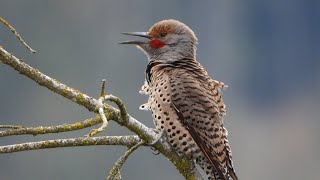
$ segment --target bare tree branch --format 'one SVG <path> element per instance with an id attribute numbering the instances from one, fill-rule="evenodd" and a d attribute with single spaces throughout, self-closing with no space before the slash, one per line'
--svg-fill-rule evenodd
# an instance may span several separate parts
<path id="1" fill-rule="evenodd" d="M 0 146 L 0 154 L 17 152 L 35 150 L 52 148 L 67 147 L 87 146 L 98 145 L 120 145 L 124 146 L 131 147 L 140 142 L 140 138 L 135 135 L 131 135 L 133 136 L 110 136 L 90 137 L 88 138 L 84 137 L 78 138 L 64 139 L 48 140 L 46 141 L 32 142 L 17 144 L 12 145 Z"/>
<path id="2" fill-rule="evenodd" d="M 66 124 L 54 126 L 49 126 L 45 127 L 41 126 L 37 127 L 30 127 L 16 126 L 11 126 L 16 128 L 9 129 L 4 131 L 0 131 L 0 137 L 10 136 L 17 135 L 27 135 L 25 134 L 35 135 L 52 133 L 56 133 L 65 132 L 78 130 L 93 126 L 102 122 L 101 118 L 97 115 L 95 118 L 87 119 L 81 122 L 77 122 L 72 124 Z M 8 128 L 12 125 L 7 125 Z"/>
<path id="3" fill-rule="evenodd" d="M 106 83 L 106 79 L 102 79 L 102 83 L 100 93 L 100 97 L 102 97 L 106 95 L 105 91 Z"/>
<path id="4" fill-rule="evenodd" d="M 35 81 L 41 86 L 43 86 L 56 93 L 61 95 L 66 98 L 84 107 L 90 111 L 95 111 L 93 112 L 98 113 L 98 107 L 97 109 L 98 100 L 87 95 L 79 91 L 69 87 L 46 75 L 42 73 L 38 70 L 33 68 L 24 62 L 20 60 L 0 47 L 0 61 L 8 65 L 13 68 L 20 73 Z M 121 116 L 119 110 L 109 105 L 104 104 L 105 113 L 108 119 L 112 119 L 122 125 L 124 125 L 148 142 L 153 140 L 156 134 L 152 130 L 141 123 L 132 117 L 128 115 L 128 120 L 121 120 Z"/>
<path id="5" fill-rule="evenodd" d="M 22 44 L 29 50 L 33 53 L 36 53 L 36 51 L 31 48 L 22 38 L 16 30 L 6 21 L 2 18 L 0 16 L 0 22 L 1 22 L 7 27 L 11 30 L 11 32 L 15 34 L 15 35 Z"/>
<path id="6" fill-rule="evenodd" d="M 85 135 L 88 137 L 90 137 L 94 136 L 99 133 L 103 131 L 107 128 L 108 124 L 108 120 L 105 114 L 104 110 L 104 106 L 103 101 L 104 101 L 104 97 L 100 97 L 97 104 L 98 111 L 100 116 L 102 120 L 102 125 L 97 129 L 92 129 L 89 134 Z M 102 83 L 105 84 L 105 82 Z M 102 95 L 102 92 L 101 93 Z"/>
<path id="7" fill-rule="evenodd" d="M 127 120 L 128 118 L 128 114 L 126 109 L 123 103 L 119 98 L 115 96 L 110 94 L 111 95 L 107 95 L 103 98 L 106 100 L 112 101 L 112 102 L 116 103 L 119 108 L 122 121 L 123 120 Z M 125 123 L 124 121 L 123 123 Z"/>
<path id="8" fill-rule="evenodd" d="M 107 100 L 111 101 L 115 103 L 116 103 L 119 108 L 120 112 L 121 120 L 127 120 L 128 118 L 128 114 L 124 105 L 121 100 L 117 97 L 113 95 L 104 95 L 104 91 L 102 89 L 101 94 L 102 96 L 99 98 L 98 103 L 98 111 L 103 122 L 102 126 L 101 127 L 97 129 L 93 129 L 87 136 L 89 137 L 94 136 L 99 133 L 103 131 L 107 128 L 108 124 L 108 120 L 104 113 L 104 106 L 103 102 Z M 105 81 L 103 81 L 102 86 L 102 88 L 103 88 L 105 87 Z M 121 122 L 122 124 L 126 122 Z"/>
<path id="9" fill-rule="evenodd" d="M 0 125 L 0 128 L 9 128 L 13 129 L 24 128 L 24 126 L 16 125 Z M 0 131 L 0 133 L 1 133 L 1 132 Z M 0 135 L 0 137 L 1 137 L 1 136 Z"/>
<path id="10" fill-rule="evenodd" d="M 144 141 L 141 141 L 139 142 L 133 146 L 128 150 L 126 151 L 124 155 L 119 158 L 113 167 L 109 172 L 108 177 L 107 175 L 106 180 L 117 180 L 121 179 L 120 169 L 121 169 L 125 162 L 132 153 L 134 151 L 139 147 L 145 143 Z"/>

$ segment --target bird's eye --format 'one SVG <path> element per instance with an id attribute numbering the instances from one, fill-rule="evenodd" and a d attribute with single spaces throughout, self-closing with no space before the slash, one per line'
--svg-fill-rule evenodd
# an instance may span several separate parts
<path id="1" fill-rule="evenodd" d="M 160 33 L 160 37 L 165 37 L 167 34 L 168 33 L 162 32 Z"/>

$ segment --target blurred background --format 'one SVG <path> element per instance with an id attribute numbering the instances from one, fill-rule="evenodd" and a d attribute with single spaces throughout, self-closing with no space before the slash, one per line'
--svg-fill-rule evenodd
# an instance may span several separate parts
<path id="1" fill-rule="evenodd" d="M 133 46 L 118 45 L 117 42 L 129 39 L 119 32 L 134 31 L 147 31 L 151 25 L 160 20 L 171 18 L 184 22 L 194 30 L 199 40 L 197 55 L 198 59 L 212 77 L 229 85 L 224 95 L 228 110 L 225 123 L 229 131 L 229 138 L 232 147 L 235 167 L 240 179 L 252 180 L 289 179 L 302 179 L 315 180 L 320 179 L 320 143 L 318 139 L 320 123 L 319 115 L 320 85 L 320 1 L 313 0 L 269 1 L 195 1 L 187 0 L 183 1 L 171 0 L 154 1 L 140 0 L 136 1 L 68 0 L 45 1 L 41 0 L 2 0 L 0 7 L 0 16 L 14 26 L 30 46 L 39 52 L 31 55 L 7 28 L 0 24 L 0 45 L 42 72 L 95 98 L 99 94 L 101 79 L 107 79 L 107 91 L 121 98 L 125 103 L 130 114 L 148 126 L 153 127 L 151 113 L 138 110 L 139 105 L 145 102 L 147 98 L 137 93 L 144 81 L 144 72 L 147 62 L 145 55 Z M 125 152 L 125 147 L 97 146 L 85 147 L 65 148 L 4 154 L 0 155 L 0 180 L 18 180 L 103 179 L 119 156 Z M 29 126 L 54 125 L 79 121 L 94 116 L 85 109 L 53 93 L 21 75 L 6 65 L 0 64 L 0 124 L 16 124 Z M 166 179 L 182 180 L 183 178 L 162 155 L 154 156 L 150 148 L 144 147 L 133 153 L 121 171 L 123 179 L 136 180 L 146 179 L 161 180 Z M 37 136 L 25 136 L 1 138 L 0 145 L 59 138 L 67 138 L 83 136 L 89 132 L 90 128 L 81 131 Z M 104 134 L 113 135 L 126 135 L 132 133 L 112 121 Z"/>

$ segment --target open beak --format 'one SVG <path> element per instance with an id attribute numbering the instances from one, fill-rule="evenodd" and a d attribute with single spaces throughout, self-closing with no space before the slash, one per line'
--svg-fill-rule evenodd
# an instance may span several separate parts
<path id="1" fill-rule="evenodd" d="M 125 32 L 121 34 L 127 35 L 136 36 L 145 38 L 150 39 L 153 37 L 149 35 L 148 36 L 147 32 Z M 142 44 L 146 44 L 149 42 L 147 41 L 138 40 L 134 40 L 132 41 L 126 41 L 118 43 L 120 44 L 135 44 L 137 45 Z"/>

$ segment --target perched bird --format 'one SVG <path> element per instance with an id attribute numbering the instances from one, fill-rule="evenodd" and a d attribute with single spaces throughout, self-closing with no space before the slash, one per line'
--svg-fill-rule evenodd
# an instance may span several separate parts
<path id="1" fill-rule="evenodd" d="M 155 125 L 158 130 L 165 132 L 172 147 L 178 154 L 186 156 L 188 159 L 193 160 L 206 172 L 209 180 L 219 180 L 238 179 L 233 168 L 230 146 L 227 139 L 227 132 L 222 121 L 226 111 L 226 107 L 224 103 L 220 91 L 226 86 L 221 82 L 217 81 L 210 78 L 205 70 L 196 59 L 196 51 L 197 39 L 193 31 L 187 26 L 179 21 L 170 19 L 161 21 L 155 24 L 146 32 L 123 33 L 123 34 L 146 38 L 146 40 L 139 40 L 122 42 L 121 44 L 136 44 L 148 57 L 148 64 L 145 73 L 146 82 L 142 87 L 140 93 L 149 95 L 148 102 L 142 105 L 140 109 L 151 110 L 153 115 Z"/>

